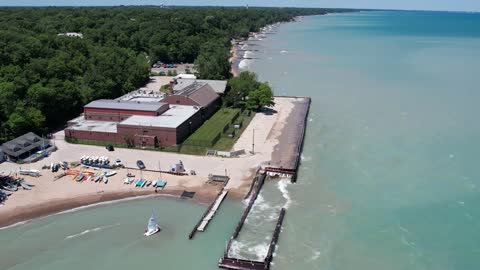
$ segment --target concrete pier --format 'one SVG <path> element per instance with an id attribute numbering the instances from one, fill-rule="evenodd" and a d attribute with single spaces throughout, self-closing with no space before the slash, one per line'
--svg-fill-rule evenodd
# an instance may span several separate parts
<path id="1" fill-rule="evenodd" d="M 203 232 L 211 219 L 212 219 L 214 215 L 227 195 L 228 191 L 223 188 L 217 195 L 215 199 L 209 206 L 200 219 L 194 227 L 188 236 L 189 239 L 191 240 L 194 236 L 197 231 Z"/>

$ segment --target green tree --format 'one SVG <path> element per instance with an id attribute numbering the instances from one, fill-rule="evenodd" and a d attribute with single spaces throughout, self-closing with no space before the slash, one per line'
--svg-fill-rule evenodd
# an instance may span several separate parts
<path id="1" fill-rule="evenodd" d="M 195 61 L 194 65 L 197 72 L 196 74 L 199 78 L 203 79 L 222 80 L 228 78 L 230 75 L 229 71 L 230 69 L 230 65 L 228 62 L 229 53 L 228 49 L 220 43 L 210 42 L 203 45 L 200 54 Z"/>
<path id="2" fill-rule="evenodd" d="M 271 88 L 268 83 L 264 82 L 266 83 L 260 83 L 257 89 L 251 91 L 247 99 L 246 103 L 246 107 L 253 110 L 258 110 L 262 108 L 263 107 L 270 107 L 275 105 L 273 98 L 273 92 Z"/>
<path id="3" fill-rule="evenodd" d="M 245 99 L 249 94 L 252 91 L 258 88 L 259 84 L 257 80 L 257 76 L 254 72 L 245 71 L 240 73 L 238 77 L 231 78 L 228 83 L 230 89 L 226 95 L 225 102 L 229 105 L 236 107 L 243 104 Z"/>
<path id="4" fill-rule="evenodd" d="M 32 107 L 28 107 L 23 104 L 18 104 L 15 110 L 10 116 L 8 120 L 8 125 L 11 130 L 14 134 L 23 134 L 31 131 L 41 133 L 44 131 L 43 125 L 44 127 L 45 117 L 40 110 Z"/>

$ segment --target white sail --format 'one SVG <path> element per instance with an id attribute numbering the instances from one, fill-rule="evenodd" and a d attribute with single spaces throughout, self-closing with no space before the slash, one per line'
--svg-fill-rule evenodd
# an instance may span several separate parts
<path id="1" fill-rule="evenodd" d="M 154 213 L 153 212 L 150 218 L 147 226 L 147 230 L 150 231 L 156 230 L 159 226 L 158 225 L 157 220 Z"/>
<path id="2" fill-rule="evenodd" d="M 149 220 L 147 226 L 147 230 L 146 228 L 144 236 L 150 236 L 160 231 L 161 230 L 159 225 L 158 225 L 156 217 L 154 213 L 152 211 L 152 214 Z"/>

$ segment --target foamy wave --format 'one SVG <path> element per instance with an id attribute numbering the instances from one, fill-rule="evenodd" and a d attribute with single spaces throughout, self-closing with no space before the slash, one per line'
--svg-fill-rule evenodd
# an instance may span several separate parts
<path id="1" fill-rule="evenodd" d="M 106 229 L 118 226 L 121 225 L 118 223 L 116 224 L 114 224 L 101 227 L 97 227 L 92 229 L 88 229 L 76 234 L 71 235 L 66 237 L 65 240 L 68 239 L 79 237 L 83 235 L 87 234 L 91 232 L 95 232 Z"/>
<path id="2" fill-rule="evenodd" d="M 232 241 L 230 248 L 228 252 L 228 256 L 237 258 L 241 257 L 240 252 L 245 246 L 244 244 L 238 241 L 234 240 L 235 241 Z"/>
<path id="3" fill-rule="evenodd" d="M 253 61 L 252 59 L 244 59 L 240 61 L 239 66 L 240 69 L 247 69 Z M 243 58 L 251 58 L 253 55 L 254 54 L 250 51 L 245 51 Z"/>
<path id="4" fill-rule="evenodd" d="M 244 59 L 240 61 L 239 66 L 240 69 L 248 69 L 248 68 L 250 65 L 252 61 L 251 59 Z"/>
<path id="5" fill-rule="evenodd" d="M 261 194 L 259 194 L 256 199 L 253 208 L 252 206 L 252 210 L 256 210 L 263 211 L 271 209 L 272 207 L 267 203 L 266 202 L 264 198 Z"/>
<path id="6" fill-rule="evenodd" d="M 286 179 L 281 179 L 277 184 L 277 186 L 282 194 L 282 195 L 286 201 L 283 207 L 287 209 L 288 209 L 292 202 L 292 200 L 289 193 L 287 189 L 287 186 L 291 184 L 290 180 Z"/>
<path id="7" fill-rule="evenodd" d="M 0 229 L 1 230 L 12 228 L 14 227 L 23 225 L 28 223 L 31 220 L 27 220 L 25 221 L 24 221 L 16 223 L 13 224 L 8 226 L 2 227 Z"/>
<path id="8" fill-rule="evenodd" d="M 311 161 L 311 157 L 309 156 L 304 156 L 302 153 L 301 156 L 301 160 L 304 161 L 308 161 L 306 162 Z"/>
<path id="9" fill-rule="evenodd" d="M 266 257 L 268 250 L 268 245 L 264 244 L 260 244 L 250 247 L 247 249 L 250 254 L 255 254 L 257 260 L 262 260 Z"/>
<path id="10" fill-rule="evenodd" d="M 311 261 L 315 261 L 316 260 L 320 257 L 321 253 L 320 251 L 314 251 L 314 253 L 312 257 L 310 259 Z"/>

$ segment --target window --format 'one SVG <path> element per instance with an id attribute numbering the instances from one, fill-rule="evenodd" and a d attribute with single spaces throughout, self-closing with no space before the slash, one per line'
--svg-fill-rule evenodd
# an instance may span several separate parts
<path id="1" fill-rule="evenodd" d="M 179 104 L 181 102 L 178 100 L 177 99 L 176 104 Z"/>

